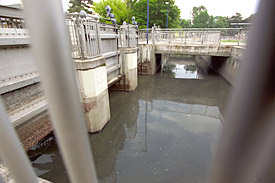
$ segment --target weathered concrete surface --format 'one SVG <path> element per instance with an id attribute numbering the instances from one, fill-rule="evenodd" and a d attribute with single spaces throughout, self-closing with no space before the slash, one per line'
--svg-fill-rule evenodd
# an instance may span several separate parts
<path id="1" fill-rule="evenodd" d="M 116 83 L 112 87 L 112 89 L 117 90 L 130 91 L 134 91 L 137 87 L 137 50 L 139 49 L 135 48 L 120 48 L 120 57 L 122 65 L 122 73 L 123 77 Z"/>
<path id="2" fill-rule="evenodd" d="M 22 85 L 18 83 L 18 88 L 11 88 L 5 89 L 5 83 L 2 83 L 3 88 L 6 92 L 1 94 L 1 97 L 12 124 L 16 129 L 23 146 L 27 150 L 35 144 L 53 130 L 50 120 L 47 114 L 47 109 L 48 109 L 47 105 L 40 83 L 36 82 L 33 84 L 31 82 L 26 84 L 26 86 Z"/>
<path id="3" fill-rule="evenodd" d="M 34 117 L 15 127 L 15 128 L 23 146 L 25 150 L 28 150 L 29 149 L 46 136 L 53 131 L 53 127 L 51 121 L 51 120 L 47 111 L 45 111 L 40 113 Z"/>
<path id="4" fill-rule="evenodd" d="M 43 100 L 44 98 L 44 96 L 42 88 L 40 84 L 41 83 L 34 83 L 36 84 L 29 85 L 16 90 L 11 91 L 6 93 L 3 93 L 1 96 L 4 104 L 9 115 L 12 115 L 20 111 L 33 105 L 39 101 Z"/>
<path id="5" fill-rule="evenodd" d="M 139 49 L 140 51 L 138 61 L 139 59 L 138 66 L 138 73 L 141 74 L 146 74 L 153 75 L 156 71 L 158 69 L 156 59 L 156 54 L 181 54 L 190 55 L 211 56 L 220 56 L 227 57 L 231 56 L 232 46 L 228 45 L 191 45 L 177 44 L 161 43 L 151 44 L 147 44 L 141 43 L 143 44 L 139 44 Z"/>
<path id="6" fill-rule="evenodd" d="M 3 166 L 5 165 L 0 162 L 0 183 L 2 183 L 2 181 L 4 181 L 3 183 L 15 183 L 14 179 L 11 176 L 9 171 L 7 167 Z M 37 182 L 42 183 L 51 183 L 51 182 L 41 178 L 37 178 L 40 180 Z"/>
<path id="7" fill-rule="evenodd" d="M 88 130 L 88 132 L 94 132 L 101 131 L 106 124 L 110 119 L 110 114 L 109 99 L 108 92 L 107 73 L 105 61 L 104 57 L 97 57 L 97 58 L 86 60 L 75 60 L 76 66 L 80 92 L 82 97 L 82 101 L 85 113 L 86 122 Z"/>
<path id="8" fill-rule="evenodd" d="M 2 82 L 11 78 L 17 77 L 25 74 L 32 73 L 36 71 L 36 69 L 33 63 L 34 63 L 32 58 L 30 48 L 27 46 L 19 46 L 17 47 L 12 47 L 0 48 L 0 65 L 1 63 L 0 71 L 1 75 L 0 76 L 0 82 Z"/>
<path id="9" fill-rule="evenodd" d="M 229 57 L 225 57 L 205 56 L 196 56 L 195 59 L 198 64 L 199 62 L 199 65 L 206 65 L 217 72 L 218 73 L 222 76 L 229 82 L 234 86 L 234 81 L 238 73 L 238 72 L 243 54 L 246 49 L 245 47 L 238 46 L 234 46 L 233 48 L 232 46 L 231 52 Z"/>
<path id="10" fill-rule="evenodd" d="M 83 103 L 83 105 L 85 113 L 85 117 L 88 130 L 88 132 L 92 132 L 90 133 L 101 131 L 110 119 L 110 114 L 109 99 L 108 90 L 106 89 L 97 96 L 88 98 L 87 97 Z"/>
<path id="11" fill-rule="evenodd" d="M 155 44 L 155 53 L 157 53 L 164 54 L 162 53 L 177 54 L 196 55 L 201 55 L 220 56 L 230 56 L 232 46 L 222 45 L 193 45 L 173 44 L 167 44 L 161 43 L 163 44 L 157 43 L 159 44 Z"/>
<path id="12" fill-rule="evenodd" d="M 138 73 L 141 74 L 147 74 L 151 75 L 155 74 L 157 68 L 156 64 L 155 49 L 155 45 L 151 44 L 139 44 L 138 49 L 139 47 L 140 52 L 139 53 Z"/>

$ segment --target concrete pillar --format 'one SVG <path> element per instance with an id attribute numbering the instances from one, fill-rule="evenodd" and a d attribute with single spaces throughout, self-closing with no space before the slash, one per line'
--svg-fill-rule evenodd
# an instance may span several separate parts
<path id="1" fill-rule="evenodd" d="M 112 88 L 116 90 L 133 91 L 136 89 L 137 85 L 137 49 L 136 47 L 134 48 L 120 48 L 120 57 L 122 65 L 122 75 L 123 75 L 121 80 L 115 84 Z"/>
<path id="2" fill-rule="evenodd" d="M 106 124 L 110 119 L 110 113 L 109 100 L 108 91 L 107 76 L 106 65 L 104 57 L 98 57 L 93 59 L 87 60 L 81 60 L 79 61 L 75 60 L 80 91 L 82 96 L 82 101 L 85 113 L 86 122 L 88 130 L 88 132 L 96 132 L 101 131 Z"/>
<path id="3" fill-rule="evenodd" d="M 155 45 L 153 44 L 141 44 L 139 45 L 140 55 L 140 64 L 139 69 L 141 74 L 145 74 L 154 75 L 157 69 L 156 62 L 155 49 Z"/>

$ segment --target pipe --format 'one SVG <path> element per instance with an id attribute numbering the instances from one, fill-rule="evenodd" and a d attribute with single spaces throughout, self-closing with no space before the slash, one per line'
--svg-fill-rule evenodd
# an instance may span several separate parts
<path id="1" fill-rule="evenodd" d="M 33 183 L 38 182 L 38 178 L 37 178 L 31 165 L 20 142 L 20 140 L 11 124 L 11 122 L 8 116 L 5 111 L 4 107 L 1 100 L 0 101 L 0 152 L 0 156 L 4 163 L 8 168 L 10 172 L 13 179 L 18 183 Z"/>
<path id="2" fill-rule="evenodd" d="M 23 0 L 26 11 L 26 15 L 31 34 L 33 46 L 32 48 L 35 62 L 41 76 L 42 84 L 49 107 L 50 114 L 58 144 L 67 171 L 71 182 L 76 183 L 83 182 L 96 183 L 97 179 L 90 146 L 87 134 L 82 107 L 80 103 L 80 96 L 76 80 L 76 74 L 73 66 L 73 62 L 71 57 L 70 44 L 66 29 L 65 20 L 62 8 L 60 1 L 52 0 Z"/>

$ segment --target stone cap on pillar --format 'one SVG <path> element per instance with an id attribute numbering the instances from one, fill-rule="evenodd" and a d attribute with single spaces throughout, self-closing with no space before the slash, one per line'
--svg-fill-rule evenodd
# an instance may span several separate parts
<path id="1" fill-rule="evenodd" d="M 91 59 L 83 60 L 74 60 L 75 66 L 77 71 L 78 70 L 85 70 L 92 69 L 102 66 L 106 66 L 106 62 L 104 57 L 102 56 L 94 58 Z"/>

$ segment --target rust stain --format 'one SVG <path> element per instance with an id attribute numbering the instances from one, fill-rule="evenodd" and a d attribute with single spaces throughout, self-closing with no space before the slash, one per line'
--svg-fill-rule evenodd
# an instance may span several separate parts
<path id="1" fill-rule="evenodd" d="M 97 102 L 96 101 L 92 101 L 94 102 L 84 103 L 82 104 L 85 112 L 86 113 L 90 112 L 89 111 L 97 106 Z"/>

